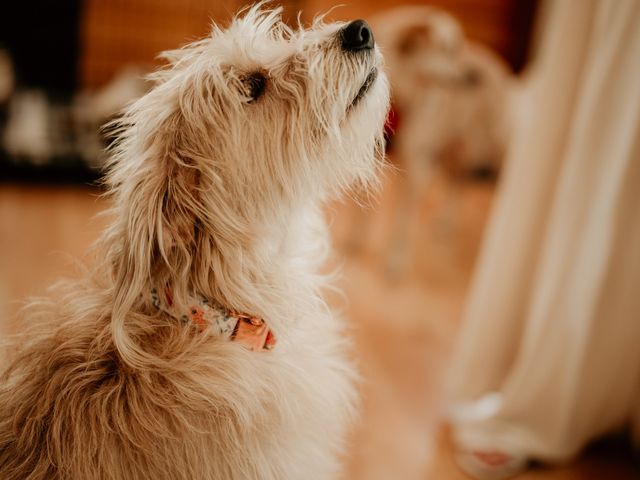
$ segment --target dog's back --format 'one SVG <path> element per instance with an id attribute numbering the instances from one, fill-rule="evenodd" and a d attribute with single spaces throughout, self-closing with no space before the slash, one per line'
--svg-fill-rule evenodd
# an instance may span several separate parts
<path id="1" fill-rule="evenodd" d="M 267 354 L 255 354 L 237 343 L 220 340 L 187 325 L 153 315 L 130 319 L 132 334 L 158 358 L 158 365 L 136 370 L 122 362 L 111 338 L 108 305 L 104 290 L 91 284 L 69 283 L 55 300 L 36 303 L 23 312 L 35 324 L 28 338 L 21 337 L 15 357 L 0 380 L 0 477 L 4 480 L 43 479 L 271 479 L 294 478 L 328 478 L 336 471 L 340 442 L 354 401 L 350 370 L 342 352 L 344 342 L 331 318 L 316 318 L 323 329 L 314 328 L 314 321 L 298 333 L 298 342 Z"/>

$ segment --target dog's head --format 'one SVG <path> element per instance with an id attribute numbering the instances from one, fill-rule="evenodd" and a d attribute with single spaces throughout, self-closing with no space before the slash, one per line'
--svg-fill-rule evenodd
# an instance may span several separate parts
<path id="1" fill-rule="evenodd" d="M 317 20 L 311 29 L 293 30 L 280 21 L 280 10 L 265 11 L 259 5 L 236 18 L 226 30 L 214 27 L 211 36 L 165 55 L 170 65 L 154 75 L 158 85 L 130 107 L 118 124 L 120 138 L 115 144 L 108 180 L 112 189 L 120 225 L 113 228 L 126 238 L 113 240 L 118 245 L 121 283 L 138 284 L 153 274 L 158 262 L 167 265 L 174 276 L 190 276 L 198 285 L 188 286 L 199 291 L 211 284 L 210 273 L 221 270 L 210 252 L 223 250 L 224 246 L 243 243 L 249 246 L 288 211 L 359 182 L 372 181 L 383 154 L 383 126 L 388 106 L 388 88 L 371 30 L 364 21 L 327 24 Z"/>
<path id="2" fill-rule="evenodd" d="M 211 36 L 178 50 L 165 53 L 170 65 L 156 74 L 157 86 L 129 109 L 122 122 L 124 139 L 116 149 L 114 175 L 115 183 L 126 182 L 134 169 L 164 176 L 168 182 L 174 182 L 176 170 L 195 178 L 194 189 L 204 194 L 213 190 L 223 190 L 230 194 L 226 201 L 217 203 L 217 208 L 245 208 L 234 203 L 285 201 L 314 197 L 321 193 L 349 186 L 356 180 L 369 181 L 381 156 L 381 131 L 387 109 L 388 89 L 381 67 L 381 56 L 374 43 L 372 31 L 364 21 L 328 24 L 317 21 L 310 30 L 293 30 L 280 21 L 279 10 L 263 11 L 255 6 L 243 16 L 236 18 L 226 30 L 214 27 Z M 118 170 L 125 171 L 127 179 L 118 177 Z"/>
<path id="3" fill-rule="evenodd" d="M 449 88 L 472 87 L 479 85 L 482 81 L 482 72 L 467 60 L 469 43 L 459 22 L 447 12 L 430 6 L 406 6 L 392 9 L 379 15 L 376 24 L 380 23 L 379 36 L 382 47 L 387 53 L 388 69 L 396 100 L 405 108 L 411 108 L 417 104 L 415 97 L 426 91 L 432 91 L 433 87 L 449 89 Z"/>

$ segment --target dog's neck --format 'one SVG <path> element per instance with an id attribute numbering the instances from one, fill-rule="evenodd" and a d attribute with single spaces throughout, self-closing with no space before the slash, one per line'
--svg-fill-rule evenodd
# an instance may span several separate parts
<path id="1" fill-rule="evenodd" d="M 245 257 L 244 268 L 240 273 L 240 277 L 234 284 L 241 286 L 240 296 L 246 293 L 247 282 L 251 282 L 249 299 L 257 304 L 253 307 L 247 304 L 246 310 L 256 313 L 268 319 L 302 314 L 310 308 L 309 302 L 315 302 L 319 300 L 317 293 L 321 283 L 317 272 L 326 257 L 328 244 L 325 223 L 319 208 L 313 205 L 300 205 L 263 228 L 256 237 L 250 251 L 241 251 L 223 260 L 233 262 Z"/>
<path id="2" fill-rule="evenodd" d="M 129 311 L 152 312 L 153 307 L 148 300 L 150 289 L 171 284 L 177 308 L 189 308 L 189 297 L 202 296 L 226 308 L 248 313 L 264 319 L 278 332 L 280 324 L 305 315 L 322 303 L 319 293 L 323 280 L 317 273 L 328 251 L 327 233 L 317 200 L 278 202 L 278 209 L 267 206 L 249 216 L 234 212 L 232 206 L 211 212 L 194 226 L 193 220 L 181 214 L 181 210 L 158 212 L 163 202 L 149 200 L 139 189 L 132 188 L 119 193 L 113 213 L 117 221 L 105 232 L 101 242 L 105 249 L 104 264 L 114 283 L 114 315 L 122 319 Z M 254 199 L 249 203 L 255 206 L 258 200 Z M 173 243 L 167 241 L 167 231 Z"/>
<path id="3" fill-rule="evenodd" d="M 327 244 L 323 219 L 318 207 L 304 205 L 257 224 L 248 241 L 243 243 L 217 239 L 213 243 L 215 250 L 206 256 L 211 262 L 209 274 L 204 282 L 195 278 L 184 281 L 175 288 L 176 305 L 183 310 L 190 308 L 191 298 L 202 297 L 225 308 L 248 313 L 264 319 L 277 331 L 280 323 L 301 315 L 313 307 L 310 303 L 320 302 L 319 296 L 320 278 L 316 273 L 326 254 Z M 177 277 L 166 271 L 151 279 L 151 288 L 166 284 L 174 285 Z"/>

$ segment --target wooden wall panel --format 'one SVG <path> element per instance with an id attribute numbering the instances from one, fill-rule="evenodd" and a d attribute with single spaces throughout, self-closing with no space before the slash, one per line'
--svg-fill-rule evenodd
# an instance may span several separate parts
<path id="1" fill-rule="evenodd" d="M 108 82 L 120 68 L 130 64 L 136 64 L 148 68 L 158 65 L 157 54 L 161 51 L 177 47 L 207 34 L 212 20 L 225 24 L 238 9 L 250 2 L 243 0 L 220 1 L 212 0 L 86 0 L 80 32 L 80 85 L 86 88 L 96 88 Z M 504 56 L 516 70 L 520 68 L 525 59 L 533 8 L 537 0 L 432 0 L 428 2 L 408 0 L 408 4 L 428 4 L 444 8 L 458 17 L 470 37 L 491 47 Z M 399 4 L 392 0 L 353 0 L 332 10 L 328 19 L 345 19 L 366 18 Z M 308 22 L 316 15 L 327 11 L 340 2 L 333 0 L 287 0 L 279 3 L 285 7 L 285 20 L 291 23 L 295 22 L 298 11 L 302 11 L 302 20 Z"/>
<path id="2" fill-rule="evenodd" d="M 213 0 L 87 0 L 81 30 L 81 52 L 80 65 L 81 85 L 90 88 L 98 87 L 108 82 L 124 65 L 135 64 L 148 68 L 159 64 L 157 56 L 159 52 L 178 47 L 192 40 L 205 36 L 209 30 L 212 21 L 225 21 L 239 8 L 240 1 L 220 2 Z"/>

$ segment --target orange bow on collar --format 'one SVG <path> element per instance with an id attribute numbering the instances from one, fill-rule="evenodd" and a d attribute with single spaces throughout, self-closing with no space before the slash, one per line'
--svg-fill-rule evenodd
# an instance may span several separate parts
<path id="1" fill-rule="evenodd" d="M 234 310 L 229 310 L 230 315 L 238 319 L 236 326 L 231 337 L 235 341 L 245 344 L 253 351 L 259 351 L 264 349 L 269 350 L 275 347 L 276 341 L 275 337 L 266 323 L 262 319 L 238 312 Z"/>

